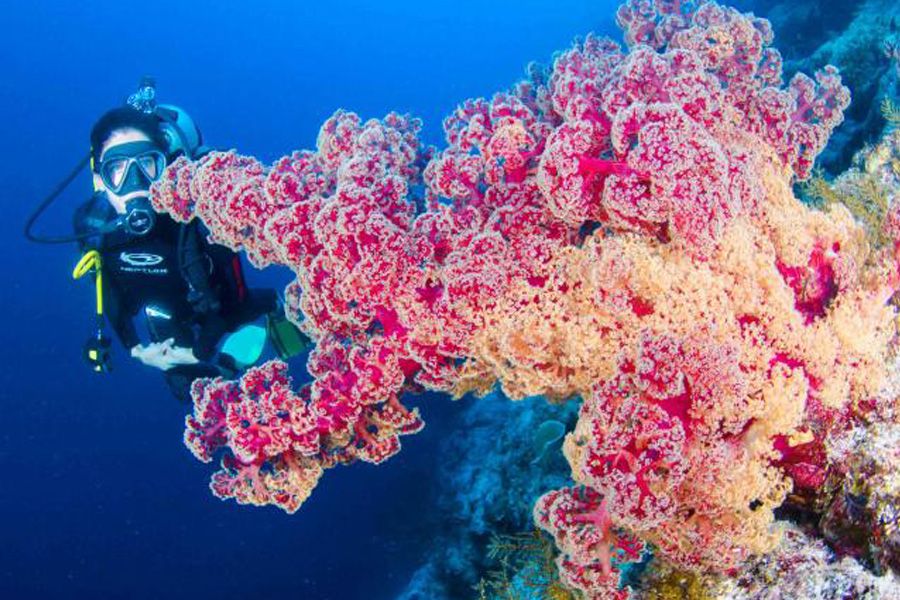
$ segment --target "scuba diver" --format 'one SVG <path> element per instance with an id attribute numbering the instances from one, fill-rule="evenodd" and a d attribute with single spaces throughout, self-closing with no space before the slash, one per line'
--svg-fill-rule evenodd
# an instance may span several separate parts
<path id="1" fill-rule="evenodd" d="M 235 376 L 244 368 L 260 360 L 267 341 L 282 360 L 303 352 L 310 342 L 286 317 L 274 289 L 249 289 L 246 284 L 239 255 L 224 247 L 209 243 L 205 229 L 197 220 L 181 225 L 168 215 L 155 213 L 150 204 L 149 189 L 173 160 L 182 155 L 197 160 L 210 150 L 203 146 L 201 133 L 187 113 L 171 105 L 156 105 L 153 81 L 146 78 L 124 106 L 105 112 L 90 130 L 91 154 L 39 207 L 26 224 L 26 236 L 34 241 L 54 243 L 77 241 L 83 254 L 72 276 L 78 278 L 92 271 L 95 277 L 98 329 L 85 346 L 85 358 L 96 373 L 110 371 L 109 340 L 103 333 L 103 320 L 108 322 L 125 349 L 141 363 L 161 370 L 175 397 L 188 402 L 191 384 L 197 377 Z M 37 218 L 88 161 L 91 167 L 95 194 L 78 208 L 74 216 L 74 236 L 41 239 L 30 231 Z M 144 340 L 137 329 L 143 323 Z M 266 327 L 255 324 L 265 317 Z"/>

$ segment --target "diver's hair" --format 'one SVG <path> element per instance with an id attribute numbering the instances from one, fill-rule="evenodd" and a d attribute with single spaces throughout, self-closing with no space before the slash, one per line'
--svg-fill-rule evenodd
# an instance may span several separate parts
<path id="1" fill-rule="evenodd" d="M 108 111 L 100 117 L 91 130 L 90 137 L 92 160 L 95 171 L 99 169 L 100 155 L 104 144 L 115 131 L 125 129 L 135 129 L 146 135 L 154 145 L 158 146 L 165 153 L 168 146 L 167 140 L 161 128 L 159 120 L 156 116 L 139 111 L 127 106 L 123 106 Z"/>

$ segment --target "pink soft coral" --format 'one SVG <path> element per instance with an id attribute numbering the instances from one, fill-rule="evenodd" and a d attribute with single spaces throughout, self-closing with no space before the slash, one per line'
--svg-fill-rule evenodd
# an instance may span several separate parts
<path id="1" fill-rule="evenodd" d="M 532 78 L 493 98 L 466 101 L 444 123 L 448 147 L 436 154 L 418 142 L 419 122 L 396 114 L 367 122 L 340 110 L 323 125 L 316 150 L 293 153 L 267 168 L 235 153 L 215 153 L 196 163 L 179 160 L 152 192 L 157 206 L 184 221 L 198 216 L 210 227 L 213 240 L 247 252 L 256 264 L 286 264 L 297 276 L 286 292 L 287 312 L 318 344 L 308 363 L 314 382 L 295 391 L 280 364 L 250 371 L 240 382 L 198 382 L 186 440 L 201 461 L 229 448 L 212 489 L 221 496 L 296 510 L 325 468 L 359 459 L 379 463 L 399 451 L 399 436 L 422 428 L 421 420 L 400 401 L 408 391 L 486 392 L 498 382 L 514 398 L 543 393 L 552 401 L 580 395 L 584 400 L 578 425 L 564 445 L 578 488 L 552 492 L 538 503 L 535 515 L 564 551 L 559 564 L 564 581 L 597 597 L 614 593 L 618 563 L 636 558 L 643 540 L 656 544 L 660 556 L 683 568 L 726 571 L 773 546 L 772 513 L 793 486 L 822 486 L 824 437 L 868 416 L 884 374 L 884 359 L 893 331 L 893 309 L 886 305 L 898 283 L 896 255 L 871 253 L 862 228 L 839 207 L 823 214 L 797 202 L 790 187 L 805 175 L 841 117 L 849 97 L 832 68 L 780 87 L 780 63 L 767 22 L 709 2 L 629 0 L 617 14 L 626 31 L 627 51 L 608 39 L 589 37 L 559 57 L 549 75 L 534 69 Z"/>

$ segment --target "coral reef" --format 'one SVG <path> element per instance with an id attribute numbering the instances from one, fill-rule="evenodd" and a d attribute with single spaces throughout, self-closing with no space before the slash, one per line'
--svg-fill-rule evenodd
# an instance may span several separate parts
<path id="1" fill-rule="evenodd" d="M 795 527 L 784 526 L 779 543 L 769 555 L 751 562 L 740 576 L 713 584 L 708 592 L 712 598 L 727 598 L 731 600 L 767 600 L 781 598 L 828 600 L 840 600 L 850 598 L 857 600 L 885 600 L 898 597 L 900 590 L 896 577 L 889 576 L 875 577 L 850 557 L 839 558 L 821 541 L 810 537 Z"/>
<path id="2" fill-rule="evenodd" d="M 880 573 L 891 571 L 900 572 L 900 490 L 900 477 L 896 468 L 900 463 L 900 425 L 878 423 L 867 427 L 857 428 L 829 441 L 829 463 L 833 466 L 831 476 L 835 481 L 835 488 L 820 525 L 826 539 L 843 555 L 857 557 Z"/>
<path id="3" fill-rule="evenodd" d="M 869 240 L 877 247 L 883 247 L 891 238 L 891 226 L 887 221 L 891 215 L 890 208 L 898 204 L 897 200 L 900 195 L 900 126 L 900 113 L 890 100 L 885 99 L 880 107 L 887 126 L 884 136 L 874 144 L 868 145 L 854 156 L 851 167 L 830 182 L 820 171 L 802 186 L 804 195 L 813 202 L 825 207 L 837 203 L 846 206 L 858 221 L 865 224 Z"/>
<path id="4" fill-rule="evenodd" d="M 476 588 L 480 600 L 491 598 L 508 598 L 512 600 L 577 600 L 574 592 L 560 582 L 554 559 L 555 549 L 550 541 L 539 531 L 528 534 L 494 536 L 490 542 L 488 556 L 499 564 L 498 568 L 489 572 L 488 577 L 480 580 Z"/>
<path id="5" fill-rule="evenodd" d="M 473 589 L 491 571 L 503 570 L 510 581 L 514 581 L 519 561 L 534 558 L 533 553 L 518 551 L 504 570 L 490 554 L 491 543 L 497 536 L 517 540 L 520 533 L 533 529 L 532 507 L 537 498 L 547 490 L 567 485 L 569 470 L 561 451 L 562 439 L 548 440 L 546 433 L 548 423 L 562 424 L 571 429 L 577 417 L 577 405 L 573 401 L 562 405 L 549 404 L 539 397 L 526 399 L 514 404 L 497 392 L 473 400 L 453 421 L 452 430 L 459 432 L 441 443 L 442 465 L 435 479 L 438 488 L 435 514 L 441 517 L 425 550 L 426 561 L 400 598 L 407 600 L 438 600 L 474 596 Z"/>
<path id="6" fill-rule="evenodd" d="M 850 165 L 853 156 L 866 145 L 880 138 L 883 132 L 883 122 L 880 118 L 878 106 L 882 99 L 900 94 L 900 64 L 894 55 L 900 35 L 900 6 L 894 0 L 866 0 L 824 3 L 818 0 L 761 0 L 753 8 L 771 20 L 785 58 L 785 72 L 810 71 L 831 63 L 841 69 L 843 82 L 852 92 L 853 102 L 845 114 L 846 120 L 835 132 L 835 139 L 821 159 L 822 166 L 834 176 Z"/>
<path id="7" fill-rule="evenodd" d="M 808 177 L 850 99 L 833 66 L 782 83 L 781 61 L 768 22 L 709 1 L 629 0 L 617 12 L 627 46 L 590 35 L 506 93 L 467 101 L 445 120 L 447 147 L 438 153 L 419 144 L 416 120 L 395 114 L 367 122 L 340 110 L 322 126 L 316 150 L 297 152 L 267 167 L 253 158 L 220 151 L 195 162 L 179 159 L 152 190 L 154 205 L 181 220 L 202 219 L 215 242 L 245 251 L 254 265 L 285 264 L 297 276 L 286 292 L 288 314 L 317 343 L 307 366 L 314 382 L 295 390 L 282 362 L 251 370 L 238 382 L 201 380 L 194 385 L 194 414 L 187 419 L 186 441 L 200 460 L 225 455 L 211 486 L 216 496 L 296 511 L 326 469 L 358 460 L 379 463 L 400 450 L 399 436 L 421 430 L 419 414 L 402 406 L 402 395 L 425 389 L 462 395 L 500 389 L 513 400 L 540 395 L 552 402 L 582 398 L 577 424 L 563 444 L 573 481 L 543 495 L 534 505 L 534 521 L 555 540 L 559 581 L 586 598 L 627 598 L 632 587 L 622 576 L 651 550 L 656 560 L 682 573 L 713 578 L 736 574 L 785 543 L 773 515 L 790 494 L 819 507 L 841 481 L 884 472 L 882 446 L 836 444 L 856 430 L 894 422 L 888 365 L 896 332 L 893 298 L 900 285 L 900 205 L 880 204 L 878 219 L 861 223 L 842 201 L 816 209 L 797 200 L 791 186 Z M 880 524 L 895 499 L 892 487 L 869 491 L 878 506 L 860 515 L 846 503 L 829 505 L 828 531 L 868 526 L 864 553 L 884 568 L 893 566 L 894 540 Z M 883 236 L 873 244 L 866 224 Z"/>
<path id="8" fill-rule="evenodd" d="M 853 558 L 837 556 L 822 540 L 811 536 L 796 526 L 788 523 L 779 523 L 779 544 L 765 556 L 748 561 L 739 574 L 732 577 L 717 577 L 679 571 L 665 565 L 649 571 L 631 596 L 631 600 L 774 600 L 791 598 L 809 600 L 883 600 L 899 597 L 900 583 L 895 576 L 875 576 Z"/>

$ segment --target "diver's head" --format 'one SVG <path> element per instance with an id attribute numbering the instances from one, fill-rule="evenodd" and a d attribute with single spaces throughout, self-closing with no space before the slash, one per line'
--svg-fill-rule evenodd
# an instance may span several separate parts
<path id="1" fill-rule="evenodd" d="M 112 109 L 103 115 L 94 126 L 91 132 L 91 145 L 94 183 L 95 189 L 104 191 L 109 202 L 119 215 L 127 214 L 129 202 L 148 198 L 150 185 L 161 176 L 167 161 L 166 151 L 167 141 L 157 118 L 128 107 Z"/>

